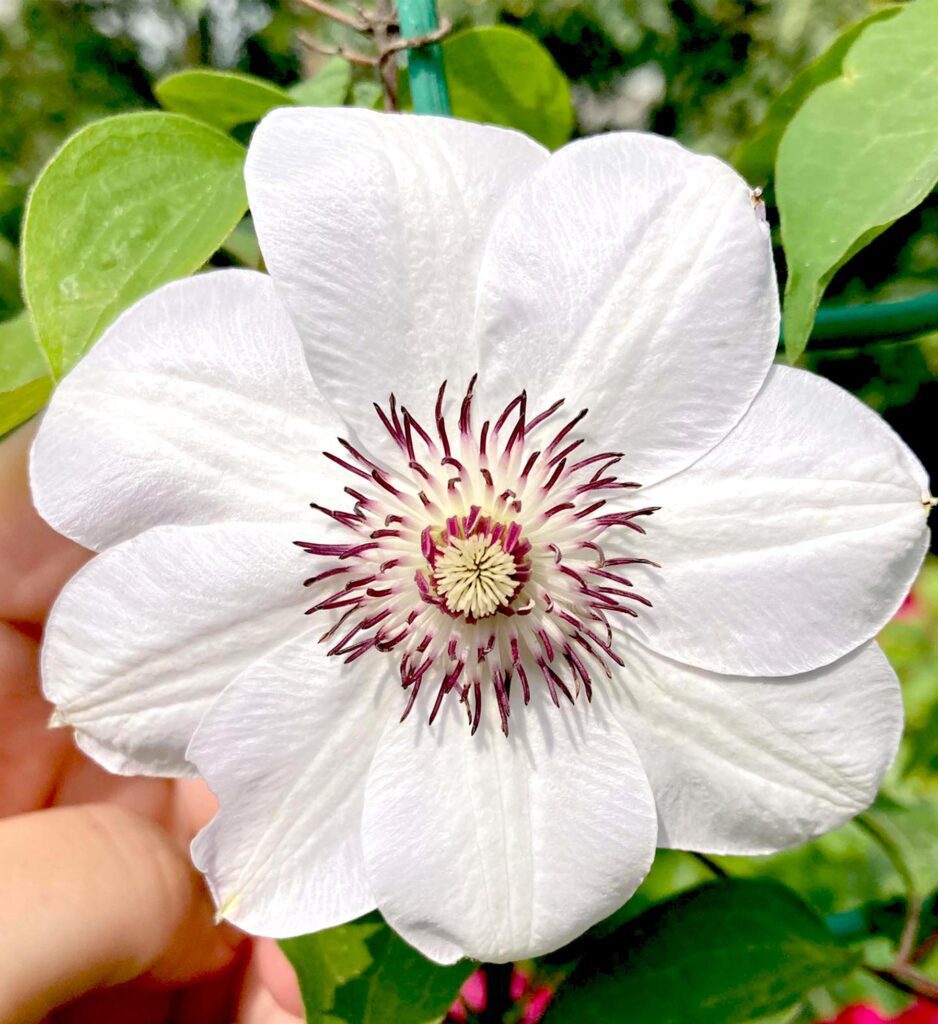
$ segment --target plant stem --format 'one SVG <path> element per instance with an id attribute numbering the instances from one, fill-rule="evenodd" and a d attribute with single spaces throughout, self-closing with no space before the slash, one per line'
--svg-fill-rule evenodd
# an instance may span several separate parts
<path id="1" fill-rule="evenodd" d="M 915 947 L 921 918 L 922 898 L 914 877 L 901 850 L 886 830 L 867 814 L 860 814 L 856 820 L 857 824 L 880 846 L 892 863 L 903 882 L 906 889 L 907 901 L 907 911 L 898 947 L 896 969 L 907 964 Z"/>
<path id="2" fill-rule="evenodd" d="M 938 1006 L 938 984 L 923 974 L 912 968 L 896 965 L 886 969 L 872 967 L 867 965 L 863 968 L 869 973 L 902 992 L 913 995 L 926 1000 L 933 1005 Z"/>
<path id="3" fill-rule="evenodd" d="M 360 32 L 368 32 L 368 23 L 361 17 L 347 14 L 324 0 L 299 0 L 306 6 L 333 21 Z"/>
<path id="4" fill-rule="evenodd" d="M 913 964 L 917 939 L 920 926 L 923 901 L 913 874 L 900 848 L 889 833 L 867 814 L 862 814 L 856 819 L 858 824 L 878 843 L 892 862 L 907 889 L 907 911 L 894 963 L 887 968 L 865 967 L 868 971 L 899 990 L 916 995 L 938 1007 L 938 983 L 921 973 Z"/>
<path id="5" fill-rule="evenodd" d="M 729 874 L 724 868 L 707 856 L 700 853 L 689 851 L 691 856 L 696 860 L 718 879 L 725 879 L 729 878 Z"/>
<path id="6" fill-rule="evenodd" d="M 398 65 L 389 48 L 392 38 L 391 30 L 394 18 L 393 0 L 375 0 L 375 15 L 370 29 L 378 52 L 378 68 L 384 91 L 384 106 L 387 111 L 397 111 Z"/>
<path id="7" fill-rule="evenodd" d="M 408 64 L 411 93 L 414 111 L 421 114 L 449 115 L 450 111 L 449 97 L 444 71 L 442 51 L 439 42 L 433 42 L 408 51 Z M 405 39 L 417 39 L 431 35 L 439 30 L 436 6 L 436 0 L 399 0 L 398 13 L 401 36 Z"/>

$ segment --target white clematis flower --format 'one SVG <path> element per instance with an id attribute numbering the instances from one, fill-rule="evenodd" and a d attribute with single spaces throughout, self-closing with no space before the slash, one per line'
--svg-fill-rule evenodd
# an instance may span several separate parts
<path id="1" fill-rule="evenodd" d="M 35 444 L 31 471 L 38 510 L 58 530 L 101 553 L 68 584 L 53 610 L 42 661 L 46 690 L 84 749 L 112 771 L 204 776 L 220 798 L 220 812 L 192 847 L 225 916 L 253 932 L 282 937 L 337 925 L 378 906 L 393 927 L 432 959 L 510 960 L 551 951 L 620 906 L 644 877 L 657 845 L 742 855 L 777 850 L 835 827 L 869 803 L 895 751 L 902 724 L 898 682 L 871 638 L 896 611 L 926 551 L 927 483 L 920 463 L 877 416 L 829 382 L 773 364 L 779 321 L 769 237 L 745 183 L 725 165 L 653 136 L 620 133 L 576 142 L 553 155 L 516 133 L 452 121 L 349 110 L 279 110 L 258 126 L 247 159 L 248 194 L 269 273 L 217 271 L 163 287 L 126 312 L 56 392 Z"/>

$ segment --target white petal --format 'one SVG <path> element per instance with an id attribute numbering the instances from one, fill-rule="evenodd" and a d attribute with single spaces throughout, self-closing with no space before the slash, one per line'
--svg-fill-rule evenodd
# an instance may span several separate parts
<path id="1" fill-rule="evenodd" d="M 911 586 L 927 548 L 927 479 L 920 463 L 884 421 L 849 394 L 821 378 L 790 368 L 776 366 L 748 413 L 727 439 L 687 471 L 633 496 L 641 504 L 661 507 L 646 523 L 648 536 L 601 540 L 606 556 L 636 554 L 661 563 L 660 571 L 630 566 L 626 575 L 655 605 L 629 626 L 630 631 L 660 653 L 713 671 L 758 675 L 788 675 L 825 665 L 870 639 L 894 614 Z"/>
<path id="2" fill-rule="evenodd" d="M 656 833 L 654 808 L 645 775 L 626 732 L 598 701 L 557 710 L 536 687 L 527 709 L 513 693 L 510 737 L 501 735 L 491 695 L 478 733 L 471 737 L 464 708 L 451 698 L 432 727 L 427 727 L 417 707 L 404 724 L 391 724 L 380 743 L 368 780 L 363 828 L 366 862 L 378 904 L 388 922 L 408 941 L 434 960 L 448 963 L 464 956 L 500 962 L 536 956 L 559 947 L 622 905 L 640 883 L 652 860 Z"/>
<path id="3" fill-rule="evenodd" d="M 292 540 L 308 538 L 310 525 L 256 524 L 217 524 L 203 527 L 159 526 L 95 557 L 66 586 L 51 611 L 43 645 L 42 674 L 45 696 L 57 705 L 59 722 L 76 727 L 79 744 L 94 758 L 113 772 L 170 775 L 192 774 L 184 751 L 206 707 L 243 669 L 289 637 L 314 632 L 303 614 L 310 597 L 301 584 L 310 566 Z"/>
<path id="4" fill-rule="evenodd" d="M 393 391 L 420 416 L 430 412 L 437 389 L 447 378 L 456 392 L 476 369 L 478 355 L 470 339 L 477 271 L 482 245 L 495 213 L 515 184 L 546 159 L 546 151 L 523 135 L 502 129 L 425 116 L 389 115 L 354 109 L 280 109 L 267 116 L 257 128 L 247 155 L 246 178 L 252 211 L 266 262 L 304 340 L 316 382 L 366 444 L 381 430 L 371 405 Z"/>
<path id="5" fill-rule="evenodd" d="M 634 740 L 651 784 L 659 814 L 659 846 L 727 854 L 763 854 L 789 847 L 837 827 L 870 804 L 896 752 L 902 729 L 902 698 L 894 672 L 875 644 L 869 644 L 833 665 L 804 675 L 760 680 L 707 673 L 664 659 L 636 643 L 626 651 L 618 709 Z"/>
<path id="6" fill-rule="evenodd" d="M 687 465 L 721 439 L 738 420 L 761 385 L 776 350 L 779 321 L 777 292 L 768 230 L 754 211 L 749 187 L 730 168 L 715 159 L 692 154 L 673 141 L 643 134 L 615 133 L 576 142 L 554 154 L 546 165 L 523 183 L 497 219 L 481 266 L 477 326 L 484 385 L 502 404 L 525 388 L 539 407 L 564 396 L 571 412 L 590 408 L 584 426 L 604 448 L 626 451 L 628 478 L 649 484 Z"/>
<path id="7" fill-rule="evenodd" d="M 55 391 L 32 451 L 31 476 L 34 500 L 41 515 L 60 532 L 94 550 L 111 545 L 161 523 L 199 524 L 224 519 L 250 521 L 299 518 L 313 498 L 328 505 L 340 488 L 325 482 L 335 476 L 320 452 L 334 442 L 339 424 L 312 383 L 299 340 L 267 276 L 248 271 L 226 270 L 183 280 L 159 289 L 126 311 Z"/>
<path id="8" fill-rule="evenodd" d="M 284 645 L 250 668 L 220 696 L 195 733 L 188 754 L 221 802 L 217 816 L 193 841 L 192 852 L 195 865 L 206 874 L 222 916 L 254 934 L 281 938 L 316 931 L 346 922 L 374 908 L 361 847 L 361 819 L 367 770 L 387 718 L 395 714 L 388 701 L 399 696 L 399 688 L 382 676 L 383 659 L 363 660 L 351 669 L 317 645 L 315 633 L 310 632 Z"/>

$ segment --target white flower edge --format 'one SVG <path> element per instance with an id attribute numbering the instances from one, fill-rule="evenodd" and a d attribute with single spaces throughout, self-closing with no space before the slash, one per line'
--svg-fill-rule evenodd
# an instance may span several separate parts
<path id="1" fill-rule="evenodd" d="M 451 701 L 432 728 L 421 718 L 400 725 L 371 682 L 346 681 L 357 700 L 335 704 L 344 684 L 327 667 L 322 678 L 311 678 L 302 642 L 287 646 L 247 671 L 219 699 L 197 730 L 188 754 L 222 799 L 221 811 L 193 847 L 226 918 L 258 934 L 283 937 L 350 920 L 376 904 L 393 927 L 432 960 L 449 963 L 463 956 L 500 962 L 542 954 L 569 941 L 624 903 L 647 872 L 655 844 L 718 853 L 769 853 L 831 830 L 869 804 L 897 748 L 902 718 L 898 683 L 881 652 L 871 644 L 824 670 L 782 680 L 735 679 L 686 668 L 639 647 L 629 652 L 630 690 L 601 687 L 590 705 L 554 708 L 539 689 L 526 713 L 514 717 L 510 742 L 501 735 L 491 703 L 476 737 L 469 736 L 463 707 Z M 335 791 L 343 795 L 337 805 L 322 801 Z M 275 744 L 251 738 L 274 735 Z"/>
<path id="2" fill-rule="evenodd" d="M 254 934 L 286 937 L 323 929 L 351 920 L 375 907 L 364 865 L 360 827 L 366 775 L 386 720 L 394 719 L 399 689 L 388 675 L 366 669 L 349 678 L 338 659 L 330 658 L 304 634 L 286 642 L 249 668 L 220 695 L 192 739 L 187 754 L 220 799 L 220 811 L 192 843 L 193 862 L 205 873 L 222 915 Z M 270 916 L 270 900 L 276 903 L 276 918 Z"/>
<path id="3" fill-rule="evenodd" d="M 307 109 L 274 111 L 260 123 L 249 150 L 245 175 L 264 260 L 307 348 L 316 381 L 363 442 L 373 436 L 371 404 L 393 389 L 411 408 L 427 408 L 444 379 L 459 393 L 472 373 L 481 370 L 480 389 L 498 409 L 525 388 L 545 403 L 565 396 L 571 409 L 590 407 L 589 429 L 604 442 L 629 453 L 634 477 L 646 485 L 691 463 L 729 432 L 759 389 L 774 355 L 780 319 L 768 229 L 754 211 L 750 187 L 726 164 L 650 134 L 621 133 L 575 142 L 550 156 L 517 132 L 449 120 L 401 115 Z"/>
<path id="4" fill-rule="evenodd" d="M 445 118 L 344 109 L 282 109 L 269 113 L 257 126 L 248 151 L 245 176 L 252 215 L 267 267 L 307 349 L 309 361 L 320 387 L 360 440 L 374 439 L 372 402 L 386 400 L 388 391 L 396 389 L 407 404 L 426 407 L 446 378 L 454 390 L 463 389 L 478 366 L 476 346 L 470 337 L 479 261 L 495 215 L 519 182 L 549 158 L 546 150 L 519 132 Z"/>
<path id="5" fill-rule="evenodd" d="M 636 564 L 628 570 L 638 590 L 651 596 L 655 608 L 629 625 L 629 633 L 664 655 L 709 670 L 733 674 L 781 676 L 809 671 L 834 661 L 872 638 L 892 618 L 912 586 L 928 548 L 931 501 L 925 469 L 885 421 L 851 394 L 822 378 L 794 368 L 775 366 L 744 418 L 725 439 L 690 468 L 657 485 L 635 493 L 642 504 L 660 506 L 639 545 L 614 535 L 604 549 L 608 557 L 632 553 L 633 549 L 661 565 L 660 570 Z"/>
<path id="6" fill-rule="evenodd" d="M 564 396 L 569 410 L 590 409 L 584 427 L 606 447 L 627 453 L 629 478 L 647 486 L 687 466 L 719 442 L 739 420 L 761 386 L 775 354 L 779 329 L 779 302 L 768 229 L 753 207 L 751 188 L 721 160 L 692 153 L 673 140 L 643 133 L 613 133 L 577 141 L 563 148 L 521 183 L 501 210 L 489 236 L 479 275 L 474 331 L 479 347 L 480 383 L 499 406 L 525 388 L 545 404 Z"/>
<path id="7" fill-rule="evenodd" d="M 126 310 L 55 390 L 31 451 L 30 479 L 34 503 L 40 515 L 59 532 L 90 549 L 102 550 L 158 525 L 197 525 L 220 521 L 270 521 L 303 517 L 310 501 L 307 481 L 314 479 L 321 499 L 341 501 L 341 484 L 330 485 L 338 476 L 321 454 L 343 427 L 312 381 L 302 345 L 269 277 L 253 271 L 230 269 L 202 274 L 161 287 Z"/>
<path id="8" fill-rule="evenodd" d="M 786 849 L 835 829 L 870 805 L 898 749 L 903 723 L 901 688 L 889 662 L 875 643 L 867 643 L 831 665 L 798 675 L 757 679 L 706 672 L 662 657 L 633 640 L 622 648 L 628 667 L 629 688 L 617 694 L 617 704 L 638 749 L 657 801 L 660 846 L 714 854 L 759 855 Z"/>
<path id="9" fill-rule="evenodd" d="M 304 533 L 305 524 L 259 523 L 214 523 L 206 526 L 159 526 L 99 554 L 72 578 L 54 604 L 46 628 L 41 663 L 44 696 L 56 705 L 55 724 L 74 727 L 79 745 L 98 762 L 117 774 L 191 775 L 193 770 L 184 753 L 195 727 L 210 704 L 242 670 L 287 639 L 301 634 L 314 652 L 316 644 L 303 613 L 308 604 L 302 584 L 308 561 L 292 542 Z"/>

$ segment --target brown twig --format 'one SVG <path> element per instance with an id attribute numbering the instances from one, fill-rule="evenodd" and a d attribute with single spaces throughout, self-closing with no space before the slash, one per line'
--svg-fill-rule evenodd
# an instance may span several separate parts
<path id="1" fill-rule="evenodd" d="M 343 46 L 331 46 L 323 44 L 307 33 L 300 32 L 297 39 L 304 47 L 322 55 L 334 57 L 338 56 L 352 63 L 364 66 L 377 67 L 380 60 L 377 56 L 366 54 L 351 50 Z"/>
<path id="2" fill-rule="evenodd" d="M 888 968 L 865 967 L 866 971 L 899 990 L 926 1000 L 933 1005 L 938 1006 L 938 984 L 917 970 L 902 964 L 895 964 Z"/>
<path id="3" fill-rule="evenodd" d="M 697 852 L 689 851 L 691 856 L 709 871 L 715 878 L 723 880 L 729 878 L 728 872 L 720 865 L 713 860 L 708 856 Z"/>
<path id="4" fill-rule="evenodd" d="M 365 12 L 358 8 L 358 17 L 350 15 L 322 0 L 299 0 L 299 2 L 320 14 L 336 22 L 359 32 L 367 33 L 371 32 L 369 19 Z"/>
<path id="5" fill-rule="evenodd" d="M 390 27 L 395 21 L 394 0 L 375 0 L 374 16 L 371 22 L 371 30 L 378 56 L 378 67 L 384 89 L 384 105 L 386 110 L 397 110 L 397 68 L 396 61 L 392 60 L 392 52 L 389 48 L 396 38 Z"/>
<path id="6" fill-rule="evenodd" d="M 320 43 L 306 33 L 300 33 L 298 37 L 302 45 L 318 53 L 330 56 L 339 56 L 355 64 L 377 68 L 382 81 L 386 110 L 397 110 L 397 70 L 396 55 L 404 50 L 415 49 L 438 42 L 452 31 L 452 24 L 444 19 L 439 28 L 420 36 L 404 38 L 400 36 L 394 0 L 375 0 L 375 7 L 372 12 L 356 4 L 352 4 L 355 15 L 348 14 L 324 0 L 299 0 L 299 2 L 327 18 L 372 38 L 376 52 L 373 56 L 339 46 L 328 46 Z"/>
<path id="7" fill-rule="evenodd" d="M 384 25 L 388 30 L 397 33 L 399 26 L 399 22 L 396 7 L 393 3 L 387 5 L 387 9 L 377 10 L 369 10 L 356 3 L 350 4 L 358 15 L 370 26 L 380 23 Z"/>
<path id="8" fill-rule="evenodd" d="M 926 937 L 918 947 L 914 951 L 910 958 L 910 962 L 914 964 L 924 961 L 938 945 L 938 931 L 936 931 Z"/>
<path id="9" fill-rule="evenodd" d="M 897 951 L 897 963 L 904 965 L 912 962 L 921 922 L 922 900 L 916 893 L 910 892 L 907 898 L 907 911 Z"/>
<path id="10" fill-rule="evenodd" d="M 403 38 L 399 37 L 388 43 L 385 49 L 385 56 L 389 56 L 406 49 L 417 49 L 440 41 L 452 31 L 452 23 L 447 20 L 443 19 L 439 28 L 419 36 Z"/>

